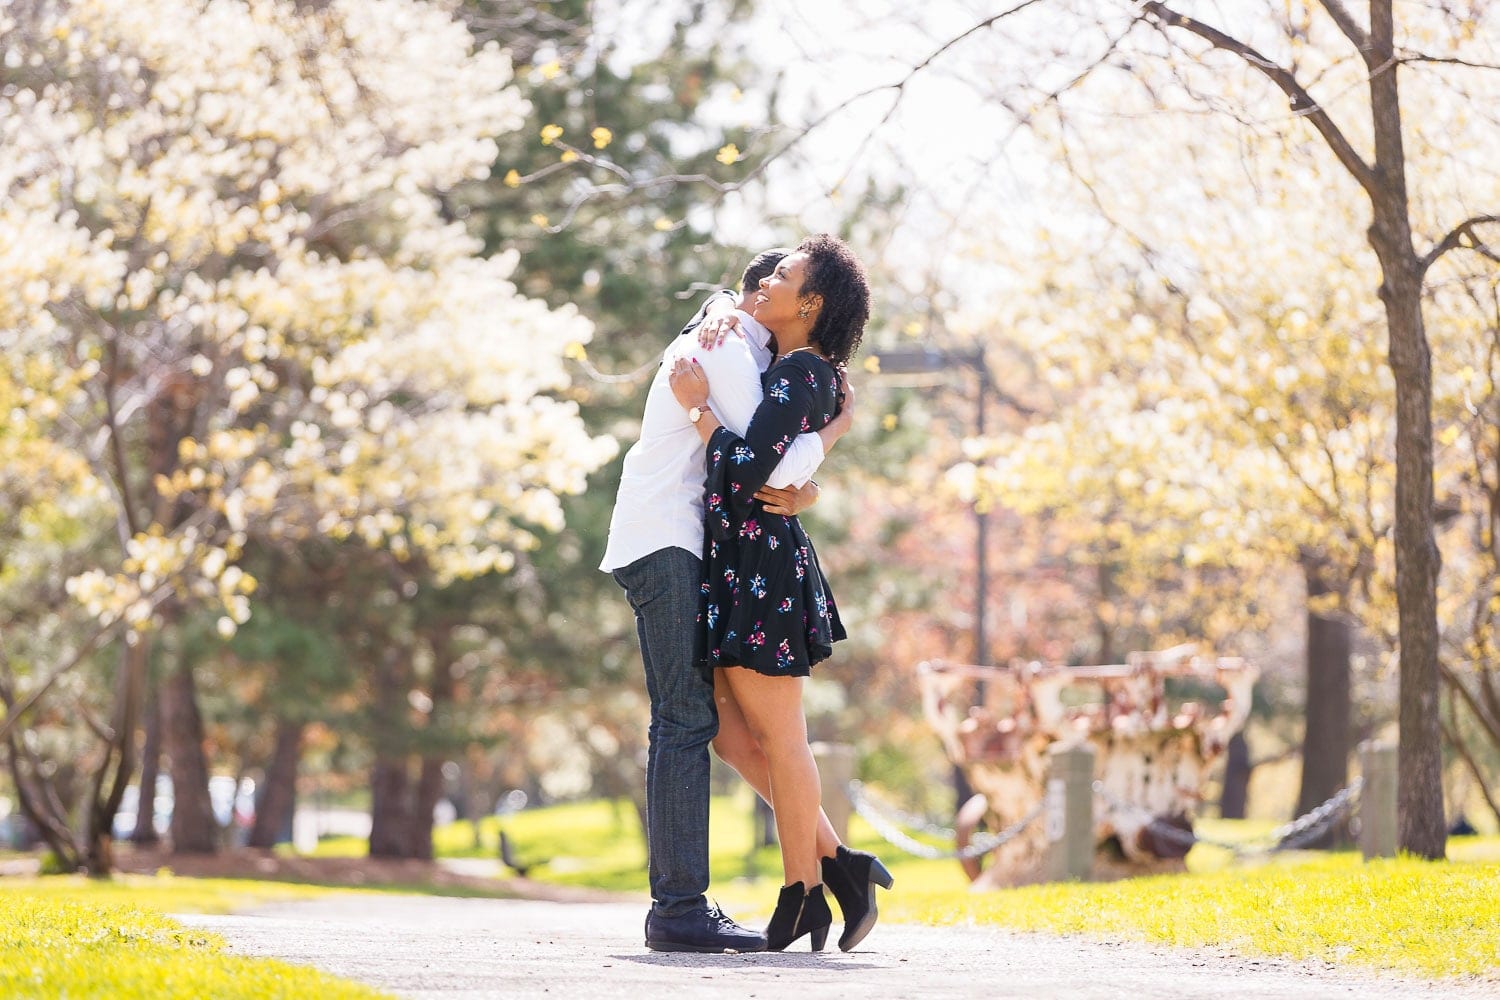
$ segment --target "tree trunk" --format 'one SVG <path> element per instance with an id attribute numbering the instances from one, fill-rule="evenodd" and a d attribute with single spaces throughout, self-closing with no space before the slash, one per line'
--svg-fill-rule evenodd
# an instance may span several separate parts
<path id="1" fill-rule="evenodd" d="M 1347 785 L 1350 742 L 1350 688 L 1351 628 L 1340 609 L 1327 617 L 1314 611 L 1314 602 L 1337 591 L 1328 581 L 1326 562 L 1313 555 L 1303 555 L 1302 563 L 1307 589 L 1306 688 L 1301 782 L 1295 815 L 1302 816 L 1328 800 Z M 1333 824 L 1324 835 L 1306 845 L 1326 849 L 1347 838 L 1347 828 L 1342 822 Z"/>
<path id="2" fill-rule="evenodd" d="M 1226 763 L 1220 802 L 1220 817 L 1226 819 L 1244 819 L 1247 811 L 1249 784 L 1252 772 L 1248 743 L 1242 731 L 1232 736 L 1227 746 Z"/>
<path id="3" fill-rule="evenodd" d="M 423 757 L 415 797 L 415 808 L 412 816 L 406 856 L 429 861 L 434 857 L 433 832 L 435 808 L 442 795 L 444 784 L 442 769 L 444 761 L 442 755 L 431 755 Z"/>
<path id="4" fill-rule="evenodd" d="M 160 840 L 154 822 L 154 809 L 155 789 L 160 769 L 162 734 L 160 694 L 159 686 L 153 683 L 148 693 L 144 717 L 144 737 L 136 823 L 130 838 L 132 843 L 141 846 L 154 845 Z"/>
<path id="5" fill-rule="evenodd" d="M 371 772 L 372 822 L 369 844 L 369 856 L 400 858 L 408 856 L 408 843 L 412 822 L 411 790 L 406 758 L 396 755 L 378 754 Z"/>
<path id="6" fill-rule="evenodd" d="M 369 850 L 370 856 L 399 858 L 408 856 L 414 809 L 412 784 L 408 768 L 410 738 L 405 676 L 399 653 L 391 648 L 376 654 L 372 688 L 371 741 L 378 749 L 371 773 L 372 817 Z"/>
<path id="7" fill-rule="evenodd" d="M 170 764 L 173 787 L 173 806 L 170 829 L 174 853 L 215 853 L 218 843 L 218 827 L 208 790 L 208 770 L 204 749 L 204 732 L 202 720 L 196 701 L 195 687 L 191 665 L 184 661 L 168 677 L 162 690 L 162 715 L 163 737 Z"/>
<path id="8" fill-rule="evenodd" d="M 249 835 L 248 847 L 271 848 L 281 841 L 290 826 L 296 802 L 296 783 L 302 739 L 305 728 L 304 722 L 281 718 L 277 723 L 273 752 L 264 774 L 261 788 L 257 798 L 254 821 Z"/>
<path id="9" fill-rule="evenodd" d="M 1096 568 L 1096 579 L 1098 594 L 1096 609 L 1096 630 L 1098 641 L 1098 649 L 1096 663 L 1102 665 L 1113 663 L 1115 658 L 1114 647 L 1114 627 L 1111 621 L 1112 616 L 1103 613 L 1106 606 L 1112 604 L 1117 594 L 1115 583 L 1115 567 L 1108 554 L 1103 554 Z"/>
<path id="10" fill-rule="evenodd" d="M 447 758 L 444 748 L 448 745 L 451 722 L 449 709 L 453 701 L 454 683 L 452 671 L 453 659 L 450 630 L 439 625 L 433 628 L 430 638 L 434 659 L 432 677 L 429 690 L 432 706 L 427 718 L 426 745 L 421 765 L 408 849 L 410 857 L 428 860 L 434 858 L 433 835 L 434 810 L 443 793 L 445 783 L 442 770 Z"/>
<path id="11" fill-rule="evenodd" d="M 1376 159 L 1376 189 L 1372 194 L 1373 222 L 1368 236 L 1383 269 L 1379 292 L 1388 320 L 1390 366 L 1394 377 L 1396 401 L 1396 483 L 1394 538 L 1400 653 L 1398 800 L 1399 846 L 1404 850 L 1429 859 L 1444 857 L 1446 838 L 1442 785 L 1436 584 L 1440 561 L 1433 530 L 1433 460 L 1431 359 L 1422 313 L 1423 264 L 1414 251 L 1410 227 L 1391 0 L 1371 0 L 1370 85 Z"/>
<path id="12" fill-rule="evenodd" d="M 85 845 L 78 843 L 67 823 L 66 810 L 61 808 L 56 796 L 47 794 L 48 790 L 44 782 L 31 780 L 36 771 L 34 756 L 30 775 L 23 763 L 23 751 L 16 733 L 14 729 L 6 734 L 7 761 L 12 780 L 12 784 L 21 813 L 30 820 L 55 858 L 62 871 L 72 872 L 85 864 Z"/>
<path id="13" fill-rule="evenodd" d="M 92 877 L 106 877 L 113 872 L 113 824 L 125 791 L 134 773 L 136 761 L 136 734 L 148 676 L 148 647 L 145 635 L 135 633 L 134 640 L 123 643 L 116 683 L 115 707 L 101 760 L 95 766 L 86 800 L 84 867 Z"/>

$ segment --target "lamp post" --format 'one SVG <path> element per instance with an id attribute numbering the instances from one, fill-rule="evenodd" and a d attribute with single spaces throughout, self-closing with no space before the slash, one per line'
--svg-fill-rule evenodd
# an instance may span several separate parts
<path id="1" fill-rule="evenodd" d="M 966 351 L 917 348 L 875 352 L 879 373 L 889 375 L 917 374 L 966 369 L 976 374 L 978 383 L 974 429 L 977 436 L 985 435 L 987 401 L 992 388 L 986 357 L 982 347 Z M 990 665 L 990 660 L 986 623 L 987 589 L 988 510 L 982 499 L 975 497 L 976 585 L 973 629 L 974 657 L 977 665 Z M 961 767 L 954 763 L 952 775 L 956 812 L 971 799 L 973 792 Z M 982 705 L 985 699 L 985 681 L 981 678 L 975 681 L 975 702 Z"/>
<path id="2" fill-rule="evenodd" d="M 916 348 L 891 350 L 874 353 L 879 373 L 885 375 L 908 375 L 967 369 L 977 375 L 978 385 L 975 420 L 975 434 L 982 437 L 986 432 L 986 408 L 992 386 L 985 354 L 982 348 L 964 351 Z M 990 660 L 986 624 L 987 584 L 988 514 L 986 505 L 977 498 L 974 506 L 976 539 L 976 599 L 973 635 L 975 663 L 979 665 L 990 665 Z M 984 695 L 984 683 L 981 679 L 976 686 L 976 699 L 982 703 Z"/>

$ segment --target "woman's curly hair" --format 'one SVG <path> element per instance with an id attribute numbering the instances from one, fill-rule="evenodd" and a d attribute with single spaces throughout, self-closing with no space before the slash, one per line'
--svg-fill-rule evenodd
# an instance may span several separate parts
<path id="1" fill-rule="evenodd" d="M 824 232 L 804 239 L 794 250 L 809 255 L 800 295 L 821 295 L 822 305 L 808 340 L 836 366 L 844 366 L 858 349 L 870 311 L 870 292 L 864 267 L 852 250 L 842 241 Z"/>

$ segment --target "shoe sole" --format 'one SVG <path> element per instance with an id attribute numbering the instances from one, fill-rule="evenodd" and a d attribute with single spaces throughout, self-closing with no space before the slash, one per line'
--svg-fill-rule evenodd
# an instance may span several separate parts
<path id="1" fill-rule="evenodd" d="M 730 954 L 753 953 L 764 950 L 763 948 L 742 948 L 708 945 L 696 945 L 673 942 L 654 942 L 647 941 L 646 946 L 649 950 L 660 952 L 693 953 L 704 954 Z"/>
<path id="2" fill-rule="evenodd" d="M 846 952 L 850 951 L 858 945 L 870 932 L 874 927 L 878 918 L 878 908 L 872 892 L 870 899 L 869 908 L 864 918 L 844 935 L 840 935 L 839 950 Z"/>

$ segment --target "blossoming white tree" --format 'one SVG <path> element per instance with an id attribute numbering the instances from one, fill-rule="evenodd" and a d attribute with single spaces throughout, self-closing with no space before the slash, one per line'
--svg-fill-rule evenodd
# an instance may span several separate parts
<path id="1" fill-rule="evenodd" d="M 48 829 L 54 850 L 95 870 L 108 869 L 107 827 L 129 778 L 147 635 L 194 607 L 217 606 L 223 635 L 245 620 L 255 581 L 236 564 L 249 544 L 313 537 L 355 538 L 426 565 L 436 583 L 508 568 L 515 552 L 560 523 L 558 495 L 581 490 L 586 474 L 614 454 L 614 441 L 588 435 L 573 405 L 556 395 L 568 382 L 563 353 L 590 338 L 591 326 L 572 311 L 525 300 L 508 280 L 514 255 L 480 256 L 480 244 L 445 209 L 444 193 L 489 173 L 496 134 L 519 127 L 526 105 L 509 87 L 510 59 L 493 44 L 477 48 L 449 2 L 236 0 L 186 6 L 170 0 L 21 0 L 0 11 L 0 191 L 0 340 L 9 373 L 45 411 L 57 446 L 69 448 L 108 489 L 112 521 L 79 538 L 95 564 L 67 581 L 74 599 L 99 623 L 119 623 L 129 639 L 83 832 Z M 37 381 L 47 364 L 83 376 L 52 386 Z M 13 695 L 21 699 L 38 675 L 18 664 Z M 37 777 L 12 753 L 17 780 L 35 791 Z M 176 694 L 191 701 L 191 666 Z M 177 833 L 204 848 L 201 830 Z"/>

